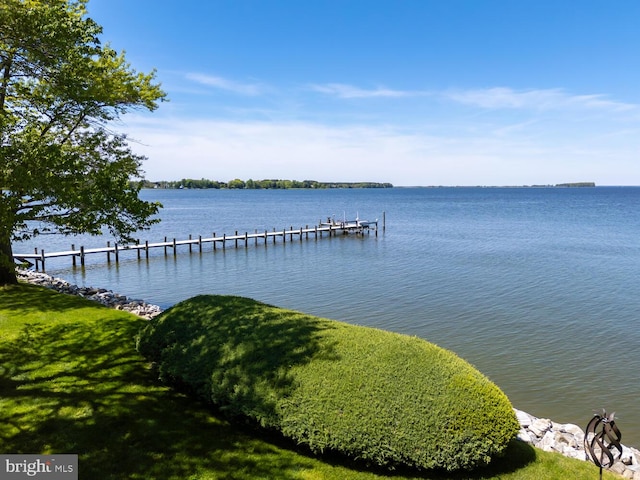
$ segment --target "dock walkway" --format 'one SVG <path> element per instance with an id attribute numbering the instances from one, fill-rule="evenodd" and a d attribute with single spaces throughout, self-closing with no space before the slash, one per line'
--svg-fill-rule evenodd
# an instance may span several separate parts
<path id="1" fill-rule="evenodd" d="M 189 246 L 189 253 L 193 252 L 193 247 L 197 245 L 199 253 L 203 251 L 203 245 L 211 243 L 215 252 L 218 248 L 225 250 L 230 241 L 235 249 L 241 247 L 247 248 L 251 240 L 256 246 L 261 239 L 266 247 L 270 239 L 274 245 L 277 238 L 281 238 L 282 243 L 287 243 L 287 235 L 291 243 L 296 235 L 300 241 L 311 238 L 315 239 L 322 238 L 325 233 L 330 237 L 340 234 L 352 234 L 361 235 L 368 234 L 373 230 L 378 236 L 378 221 L 362 221 L 358 219 L 351 221 L 335 221 L 328 218 L 327 222 L 321 222 L 316 226 L 311 227 L 307 226 L 295 229 L 291 226 L 287 229 L 259 232 L 255 229 L 253 233 L 239 233 L 218 235 L 214 232 L 211 237 L 200 237 L 194 238 L 190 234 L 188 239 L 180 240 L 164 238 L 164 241 L 150 243 L 149 241 L 120 245 L 116 243 L 112 245 L 108 241 L 106 247 L 88 248 L 81 246 L 77 250 L 73 244 L 71 250 L 55 252 L 47 252 L 43 249 L 35 249 L 34 253 L 14 253 L 13 257 L 16 262 L 28 264 L 45 272 L 45 260 L 53 258 L 70 257 L 75 267 L 79 258 L 81 266 L 85 264 L 85 256 L 93 254 L 106 254 L 108 264 L 112 255 L 117 263 L 120 255 L 124 252 L 135 251 L 139 260 L 143 254 L 149 259 L 149 249 L 163 248 L 166 256 L 170 248 L 173 252 L 173 256 L 177 255 L 177 246 Z"/>

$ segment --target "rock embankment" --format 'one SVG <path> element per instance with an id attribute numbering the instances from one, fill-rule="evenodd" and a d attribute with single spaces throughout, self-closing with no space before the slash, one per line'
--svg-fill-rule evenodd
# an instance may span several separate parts
<path id="1" fill-rule="evenodd" d="M 583 460 L 587 459 L 584 447 L 584 431 L 578 425 L 557 423 L 548 419 L 535 417 L 523 411 L 514 409 L 521 427 L 518 439 L 542 450 L 559 453 L 565 456 Z M 158 306 L 124 296 L 105 289 L 73 285 L 61 279 L 52 277 L 44 273 L 21 269 L 16 271 L 20 279 L 29 283 L 40 285 L 66 294 L 77 295 L 102 304 L 108 307 L 127 311 L 144 318 L 150 319 L 161 313 L 162 309 Z M 640 480 L 640 450 L 623 446 L 623 452 L 620 459 L 610 469 L 627 479 Z"/>
<path id="2" fill-rule="evenodd" d="M 108 307 L 129 312 L 147 319 L 153 318 L 163 311 L 159 306 L 146 303 L 142 300 L 133 299 L 106 289 L 89 287 L 80 287 L 72 284 L 62 279 L 53 277 L 44 273 L 20 269 L 17 270 L 18 278 L 29 283 L 38 285 L 55 290 L 62 293 L 79 296 L 99 303 Z"/>
<path id="3" fill-rule="evenodd" d="M 535 417 L 523 411 L 515 409 L 521 428 L 518 439 L 536 447 L 546 451 L 560 453 L 565 456 L 583 460 L 587 460 L 584 444 L 585 431 L 577 425 L 556 423 L 548 419 Z M 620 458 L 609 470 L 616 472 L 626 479 L 640 480 L 640 450 L 622 445 L 623 451 Z"/>

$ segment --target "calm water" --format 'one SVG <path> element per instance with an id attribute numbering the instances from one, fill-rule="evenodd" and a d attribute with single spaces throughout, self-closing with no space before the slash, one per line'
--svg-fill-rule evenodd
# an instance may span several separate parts
<path id="1" fill-rule="evenodd" d="M 596 408 L 616 412 L 625 444 L 640 446 L 640 188 L 600 187 L 583 189 L 394 188 L 389 190 L 267 191 L 143 191 L 144 198 L 163 202 L 162 223 L 139 237 L 147 240 L 228 233 L 311 225 L 328 216 L 382 220 L 382 212 L 386 212 L 386 233 L 362 238 L 352 236 L 254 247 L 213 251 L 209 244 L 202 253 L 188 254 L 188 247 L 179 247 L 178 257 L 164 256 L 161 248 L 139 262 L 133 253 L 122 254 L 120 264 L 107 266 L 103 255 L 90 258 L 85 268 L 71 268 L 69 259 L 48 261 L 47 271 L 73 283 L 103 287 L 166 307 L 199 293 L 236 294 L 330 318 L 416 335 L 458 353 L 497 383 L 517 407 L 532 414 L 585 427 Z M 73 239 L 42 236 L 28 246 L 14 245 L 14 252 L 40 247 L 50 251 L 68 249 L 71 243 L 93 247 L 106 245 L 106 238 Z"/>

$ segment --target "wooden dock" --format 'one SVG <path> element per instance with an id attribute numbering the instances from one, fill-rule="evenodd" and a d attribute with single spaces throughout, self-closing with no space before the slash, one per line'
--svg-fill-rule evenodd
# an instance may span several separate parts
<path id="1" fill-rule="evenodd" d="M 193 253 L 194 245 L 201 253 L 205 244 L 212 244 L 212 250 L 226 249 L 229 244 L 235 248 L 243 247 L 247 248 L 252 241 L 256 247 L 261 240 L 266 247 L 269 242 L 276 245 L 276 239 L 280 238 L 282 243 L 294 241 L 295 236 L 298 240 L 322 238 L 324 234 L 331 236 L 354 234 L 359 235 L 370 234 L 373 230 L 377 238 L 378 232 L 378 221 L 363 221 L 358 219 L 347 221 L 335 221 L 330 218 L 325 222 L 321 222 L 317 225 L 312 227 L 306 226 L 295 229 L 291 226 L 287 229 L 259 232 L 255 229 L 253 233 L 239 233 L 218 235 L 214 232 L 212 236 L 205 238 L 200 235 L 195 239 L 190 234 L 188 239 L 180 240 L 164 238 L 164 241 L 151 243 L 147 241 L 121 245 L 108 242 L 106 247 L 88 248 L 81 246 L 77 249 L 71 244 L 71 251 L 47 252 L 43 249 L 35 249 L 34 253 L 13 253 L 13 259 L 19 263 L 25 263 L 45 272 L 45 263 L 47 259 L 65 257 L 71 257 L 73 266 L 77 266 L 78 258 L 81 266 L 85 264 L 85 256 L 93 254 L 105 254 L 108 264 L 114 259 L 118 263 L 121 254 L 135 251 L 138 259 L 144 257 L 149 259 L 149 249 L 163 248 L 166 256 L 171 251 L 176 257 L 178 246 L 188 246 L 189 253 Z"/>

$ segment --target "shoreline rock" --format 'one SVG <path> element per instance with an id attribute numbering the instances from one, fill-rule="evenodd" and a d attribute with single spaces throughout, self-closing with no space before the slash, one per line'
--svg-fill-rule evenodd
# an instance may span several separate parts
<path id="1" fill-rule="evenodd" d="M 85 287 L 81 287 L 72 284 L 62 279 L 53 277 L 45 273 L 21 269 L 17 269 L 16 272 L 19 280 L 29 283 L 42 286 L 62 293 L 79 296 L 99 303 L 110 308 L 129 312 L 146 319 L 150 319 L 162 313 L 162 309 L 159 306 L 146 303 L 142 300 L 134 299 L 128 297 L 103 288 Z"/>
<path id="2" fill-rule="evenodd" d="M 539 418 L 518 409 L 514 409 L 521 427 L 517 439 L 545 451 L 559 453 L 565 456 L 582 460 L 589 461 L 584 446 L 585 431 L 580 427 L 573 424 L 561 424 L 545 418 Z M 623 451 L 621 456 L 609 470 L 616 473 L 627 479 L 640 480 L 640 450 L 622 445 Z"/>
<path id="3" fill-rule="evenodd" d="M 517 417 L 521 427 L 517 439 L 545 451 L 559 453 L 565 456 L 582 460 L 588 461 L 584 447 L 584 430 L 579 426 L 572 424 L 561 424 L 545 418 L 538 418 L 528 413 L 514 408 Z M 150 319 L 162 313 L 162 309 L 156 305 L 149 304 L 141 300 L 133 299 L 106 289 L 89 287 L 79 287 L 59 278 L 55 278 L 45 273 L 17 268 L 16 272 L 20 280 L 55 290 L 61 293 L 80 296 L 114 309 L 127 311 L 143 318 Z M 623 445 L 623 452 L 620 459 L 608 470 L 618 473 L 624 478 L 632 480 L 640 480 L 640 450 Z"/>

